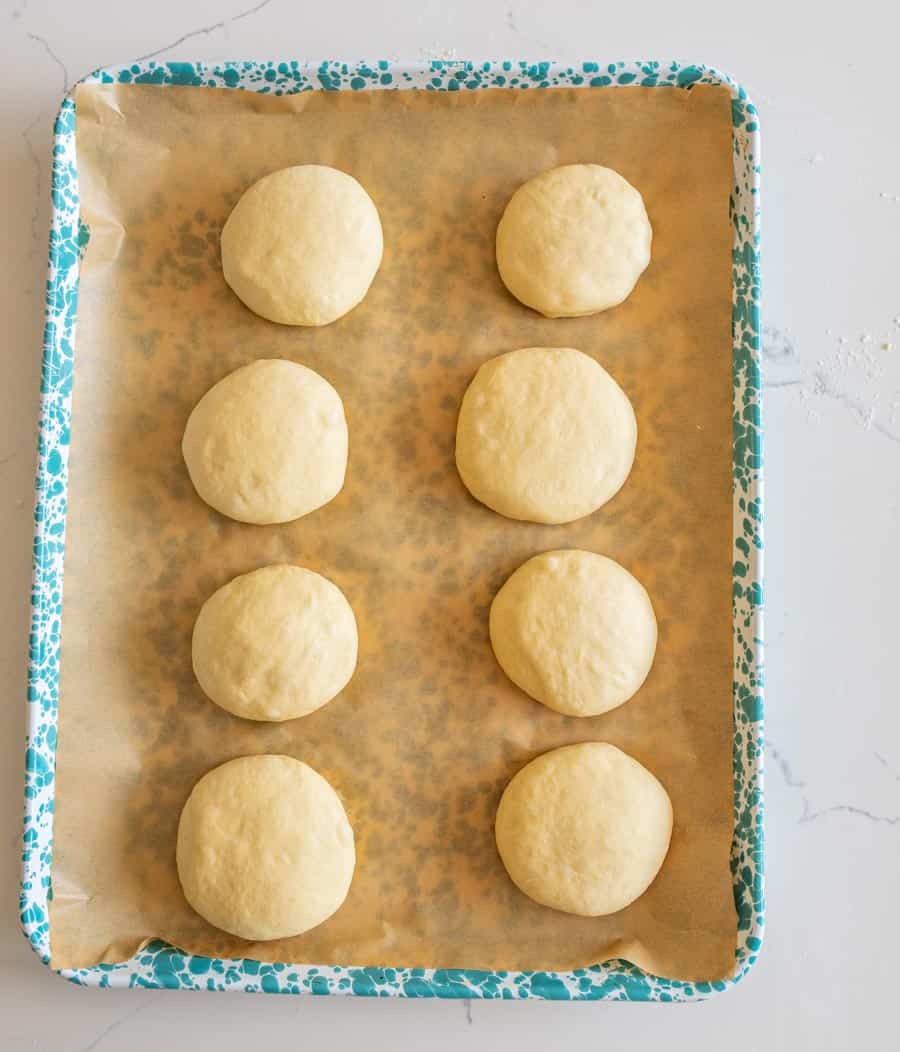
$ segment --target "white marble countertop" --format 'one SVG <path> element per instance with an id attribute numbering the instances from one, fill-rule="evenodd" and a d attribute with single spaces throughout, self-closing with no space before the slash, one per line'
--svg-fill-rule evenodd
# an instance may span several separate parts
<path id="1" fill-rule="evenodd" d="M 859 0 L 832 17 L 812 14 L 812 5 L 760 0 L 740 6 L 719 2 L 603 4 L 566 0 L 545 4 L 487 0 L 314 4 L 281 0 L 159 0 L 151 4 L 9 0 L 0 8 L 0 42 L 5 242 L 0 302 L 7 333 L 0 355 L 0 717 L 0 891 L 0 1047 L 7 1050 L 167 1049 L 324 1046 L 334 1050 L 414 1047 L 539 1049 L 573 1046 L 688 1049 L 873 1049 L 891 1045 L 894 1031 L 896 893 L 900 880 L 900 709 L 893 660 L 898 626 L 900 493 L 900 140 L 896 103 L 898 6 Z M 78 990 L 43 969 L 20 935 L 15 907 L 18 883 L 32 495 L 47 232 L 50 128 L 61 95 L 78 77 L 99 66 L 149 55 L 170 59 L 367 57 L 616 59 L 637 56 L 703 61 L 735 74 L 760 107 L 763 144 L 767 496 L 768 935 L 759 965 L 739 989 L 697 1007 L 380 1001 Z"/>

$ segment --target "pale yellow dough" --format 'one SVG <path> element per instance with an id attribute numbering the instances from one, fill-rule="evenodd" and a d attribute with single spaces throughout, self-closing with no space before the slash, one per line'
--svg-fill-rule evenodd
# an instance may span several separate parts
<path id="1" fill-rule="evenodd" d="M 500 276 L 511 294 L 528 306 L 549 317 L 573 317 L 594 314 L 622 303 L 629 295 L 650 261 L 652 232 L 641 194 L 616 171 L 594 164 L 573 164 L 546 170 L 522 185 L 511 197 L 496 231 L 496 257 Z"/>
<path id="2" fill-rule="evenodd" d="M 265 319 L 287 325 L 316 326 L 328 324 L 350 311 L 364 298 L 382 261 L 383 235 L 377 208 L 365 190 L 353 177 L 334 168 L 318 165 L 303 165 L 275 171 L 253 184 L 241 197 L 224 226 L 221 237 L 222 266 L 225 280 L 246 306 Z"/>
<path id="3" fill-rule="evenodd" d="M 549 524 L 569 522 L 589 514 L 611 499 L 624 483 L 633 465 L 638 425 L 630 401 L 614 379 L 593 359 L 576 349 L 531 347 L 509 352 L 482 364 L 463 398 L 457 426 L 456 461 L 462 481 L 476 499 L 509 518 Z"/>
<path id="4" fill-rule="evenodd" d="M 349 890 L 355 866 L 354 835 L 342 803 L 329 782 L 309 766 L 290 757 L 278 755 L 256 755 L 232 760 L 210 771 L 196 783 L 180 817 L 176 851 L 178 875 L 187 901 L 204 919 L 217 928 L 247 940 L 262 941 L 299 935 L 323 922 L 341 906 Z"/>
<path id="5" fill-rule="evenodd" d="M 646 768 L 618 748 L 606 743 L 590 742 L 560 748 L 539 756 L 518 772 L 508 784 L 498 807 L 495 826 L 497 849 L 510 877 L 523 893 L 542 905 L 581 916 L 602 916 L 622 910 L 645 892 L 655 878 L 668 852 L 673 822 L 672 804 L 663 786 Z"/>
<path id="6" fill-rule="evenodd" d="M 291 565 L 271 565 L 236 578 L 219 589 L 205 602 L 195 624 L 192 643 L 193 668 L 201 687 L 210 699 L 234 715 L 261 721 L 282 721 L 301 717 L 325 705 L 341 691 L 353 675 L 357 659 L 358 641 L 356 621 L 349 603 L 336 584 L 312 571 Z"/>
<path id="7" fill-rule="evenodd" d="M 652 666 L 657 642 L 657 625 L 650 597 L 642 585 L 618 563 L 601 555 L 581 550 L 556 550 L 537 555 L 520 566 L 505 582 L 492 603 L 489 622 L 491 643 L 498 662 L 512 681 L 533 698 L 566 715 L 582 717 L 600 715 L 628 701 L 643 684 Z"/>
<path id="8" fill-rule="evenodd" d="M 219 512 L 241 522 L 269 525 L 294 520 L 328 503 L 343 487 L 348 455 L 348 432 L 342 401 L 333 387 L 320 375 L 302 365 L 282 360 L 261 360 L 234 371 L 212 387 L 195 406 L 185 428 L 182 449 L 189 474 L 200 497 Z"/>

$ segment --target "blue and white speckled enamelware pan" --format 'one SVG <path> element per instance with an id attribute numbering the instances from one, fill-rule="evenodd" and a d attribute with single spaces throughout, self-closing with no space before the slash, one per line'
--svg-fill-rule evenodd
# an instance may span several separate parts
<path id="1" fill-rule="evenodd" d="M 731 859 L 738 924 L 733 976 L 720 982 L 684 982 L 661 979 L 623 961 L 559 973 L 304 966 L 191 956 L 155 941 L 124 963 L 61 971 L 63 976 L 81 985 L 416 997 L 660 1001 L 692 1001 L 734 985 L 751 969 L 760 948 L 764 923 L 763 828 L 762 490 L 759 271 L 759 136 L 756 112 L 743 89 L 729 77 L 705 66 L 651 61 L 579 64 L 439 61 L 423 64 L 320 62 L 158 63 L 151 61 L 102 70 L 86 78 L 87 83 L 135 83 L 191 85 L 277 94 L 319 90 L 479 90 L 491 87 L 538 90 L 574 85 L 608 91 L 627 84 L 688 91 L 695 84 L 726 85 L 732 94 L 734 182 L 730 202 L 733 236 L 733 440 L 734 834 Z M 31 620 L 23 868 L 20 909 L 24 932 L 43 962 L 50 964 L 48 904 L 50 897 L 67 476 L 80 257 L 87 235 L 80 222 L 74 100 L 71 94 L 64 99 L 55 125 L 50 243 L 43 354 Z"/>

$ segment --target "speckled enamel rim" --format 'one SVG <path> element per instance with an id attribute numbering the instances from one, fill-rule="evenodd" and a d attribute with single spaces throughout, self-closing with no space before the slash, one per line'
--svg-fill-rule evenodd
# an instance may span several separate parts
<path id="1" fill-rule="evenodd" d="M 313 90 L 416 89 L 450 91 L 506 87 L 525 91 L 575 85 L 608 90 L 630 84 L 688 91 L 695 84 L 727 85 L 732 95 L 734 183 L 729 206 L 733 229 L 733 457 L 734 791 L 735 829 L 731 859 L 738 924 L 734 974 L 724 981 L 693 983 L 661 979 L 623 961 L 557 973 L 315 966 L 197 957 L 155 940 L 125 963 L 59 972 L 80 985 L 415 997 L 654 1001 L 695 1001 L 735 985 L 752 967 L 760 948 L 764 925 L 763 842 L 762 489 L 759 270 L 759 135 L 756 111 L 743 88 L 727 76 L 705 66 L 653 61 L 563 64 L 502 61 L 474 63 L 453 60 L 422 64 L 321 62 L 140 63 L 101 70 L 85 78 L 85 83 L 141 83 L 238 89 L 278 95 Z M 80 256 L 88 238 L 79 216 L 74 103 L 71 94 L 64 99 L 55 126 L 52 181 L 52 214 L 43 352 L 31 618 L 23 866 L 20 911 L 24 933 L 45 964 L 50 958 L 49 910 L 67 477 Z"/>

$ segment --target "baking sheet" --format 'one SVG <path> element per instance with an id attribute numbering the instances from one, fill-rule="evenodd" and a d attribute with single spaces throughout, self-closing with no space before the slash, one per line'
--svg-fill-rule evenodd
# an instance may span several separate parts
<path id="1" fill-rule="evenodd" d="M 322 964 L 523 969 L 569 968 L 621 955 L 659 975 L 709 980 L 732 972 L 736 928 L 728 857 L 732 834 L 731 582 L 730 105 L 727 89 L 660 90 L 313 93 L 281 98 L 190 88 L 91 86 L 77 92 L 81 210 L 92 236 L 82 269 L 71 453 L 51 926 L 52 964 L 59 968 L 127 958 L 144 939 L 158 935 L 191 952 Z M 341 792 L 356 830 L 360 862 L 347 904 L 325 925 L 293 940 L 256 946 L 216 933 L 189 910 L 179 891 L 172 853 L 178 814 L 193 782 L 208 768 L 238 754 L 270 751 L 292 754 L 317 766 Z M 578 346 L 610 369 L 635 403 L 640 429 L 637 464 L 625 488 L 606 509 L 578 523 L 549 528 L 505 521 L 468 498 L 452 465 L 458 400 L 479 363 L 499 352 L 532 344 Z M 676 827 L 669 859 L 649 892 L 624 912 L 595 921 L 569 917 L 530 903 L 509 883 L 493 848 L 491 821 L 503 785 L 529 758 L 559 744 L 592 739 L 612 740 L 651 767 L 674 798 Z M 589 720 L 569 720 L 530 701 L 503 678 L 490 653 L 486 613 L 495 590 L 516 566 L 537 551 L 566 546 L 591 548 L 617 558 L 649 587 L 660 622 L 660 651 L 645 688 L 621 710 Z M 207 509 L 194 494 L 180 458 L 179 438 L 191 406 L 213 382 L 237 366 L 262 356 L 289 357 L 317 369 L 341 391 L 351 426 L 348 484 L 332 505 L 287 527 L 255 527 L 229 522 Z M 361 655 L 356 677 L 337 701 L 301 721 L 269 727 L 238 721 L 206 701 L 190 674 L 190 630 L 202 600 L 233 575 L 276 560 L 295 561 L 330 575 L 349 596 L 360 623 Z M 224 286 L 217 258 L 218 230 L 243 188 L 269 170 L 306 161 L 336 164 L 360 178 L 380 208 L 387 243 L 383 268 L 363 305 L 327 330 L 288 330 L 253 317 Z M 504 203 L 519 183 L 549 165 L 584 159 L 614 166 L 643 191 L 654 228 L 654 261 L 627 304 L 598 318 L 544 320 L 508 298 L 493 267 L 493 234 Z"/>

